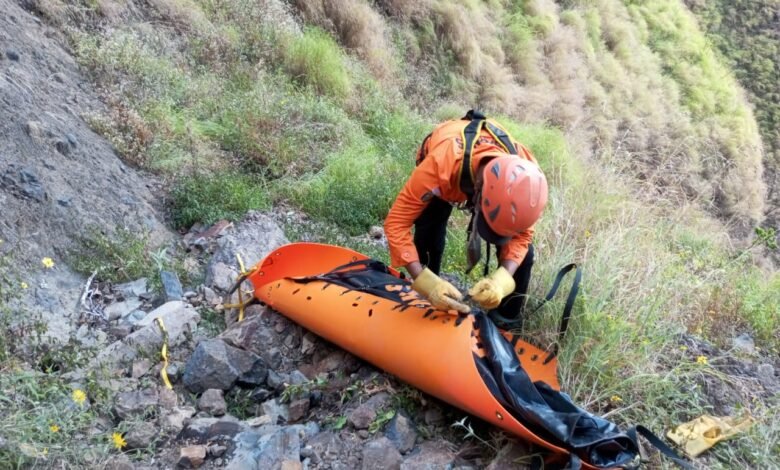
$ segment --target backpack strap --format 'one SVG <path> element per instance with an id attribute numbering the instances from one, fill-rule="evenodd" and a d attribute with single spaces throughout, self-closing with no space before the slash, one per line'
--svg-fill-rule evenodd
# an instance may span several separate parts
<path id="1" fill-rule="evenodd" d="M 478 110 L 472 109 L 461 119 L 471 121 L 465 127 L 462 132 L 462 139 L 464 147 L 463 159 L 459 171 L 459 185 L 461 192 L 467 195 L 469 201 L 467 204 L 471 203 L 474 192 L 475 177 L 471 162 L 471 158 L 480 133 L 484 128 L 490 134 L 506 153 L 513 155 L 518 155 L 517 150 L 508 132 L 499 126 L 488 121 L 486 116 Z"/>

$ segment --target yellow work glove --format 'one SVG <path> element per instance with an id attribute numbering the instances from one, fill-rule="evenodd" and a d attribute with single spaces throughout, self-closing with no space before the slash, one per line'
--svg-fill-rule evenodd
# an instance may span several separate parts
<path id="1" fill-rule="evenodd" d="M 471 310 L 468 306 L 459 302 L 463 297 L 462 293 L 450 283 L 442 279 L 426 267 L 417 277 L 412 284 L 412 289 L 421 294 L 430 301 L 435 308 L 443 310 L 455 310 L 463 313 L 467 313 Z"/>
<path id="2" fill-rule="evenodd" d="M 512 293 L 515 288 L 515 282 L 512 275 L 503 267 L 500 267 L 490 275 L 482 279 L 469 290 L 469 294 L 473 300 L 483 308 L 488 310 L 498 307 L 504 297 Z"/>
<path id="3" fill-rule="evenodd" d="M 705 415 L 679 426 L 674 430 L 667 433 L 668 438 L 683 448 L 686 454 L 692 457 L 696 457 L 717 443 L 749 428 L 753 423 L 753 419 L 748 416 L 736 418 L 724 417 L 716 417 Z"/>

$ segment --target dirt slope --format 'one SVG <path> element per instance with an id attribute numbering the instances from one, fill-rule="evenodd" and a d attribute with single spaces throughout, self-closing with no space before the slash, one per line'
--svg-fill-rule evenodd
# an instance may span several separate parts
<path id="1" fill-rule="evenodd" d="M 161 239 L 166 233 L 146 180 L 120 160 L 107 142 L 89 129 L 83 117 L 102 105 L 53 30 L 11 1 L 0 0 L 0 209 L 0 238 L 22 264 L 37 264 L 42 256 L 61 258 L 68 247 L 93 226 L 110 231 L 119 226 L 151 232 L 152 238 Z"/>

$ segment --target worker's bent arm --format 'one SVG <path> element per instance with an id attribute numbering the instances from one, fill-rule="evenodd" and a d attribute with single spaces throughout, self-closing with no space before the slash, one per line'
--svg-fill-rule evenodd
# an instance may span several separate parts
<path id="1" fill-rule="evenodd" d="M 412 233 L 412 227 L 431 199 L 441 192 L 438 187 L 439 182 L 436 172 L 436 162 L 431 158 L 426 158 L 413 172 L 409 179 L 399 193 L 385 220 L 384 227 L 390 251 L 391 263 L 393 267 L 405 266 L 412 276 L 416 278 L 416 266 L 409 266 L 415 262 L 419 263 L 419 256 L 414 244 Z"/>

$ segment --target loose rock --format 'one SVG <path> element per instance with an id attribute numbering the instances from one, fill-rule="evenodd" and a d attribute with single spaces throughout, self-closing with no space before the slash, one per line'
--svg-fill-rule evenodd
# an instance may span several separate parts
<path id="1" fill-rule="evenodd" d="M 400 470 L 402 461 L 402 457 L 390 440 L 385 437 L 380 438 L 369 442 L 363 447 L 363 453 L 362 470 Z"/>
<path id="2" fill-rule="evenodd" d="M 164 430 L 170 431 L 177 434 L 184 428 L 185 421 L 195 415 L 196 411 L 194 407 L 188 406 L 183 406 L 181 407 L 174 407 L 171 413 L 170 413 L 163 418 L 162 423 Z"/>
<path id="3" fill-rule="evenodd" d="M 223 391 L 218 389 L 207 389 L 201 396 L 198 401 L 198 409 L 206 412 L 214 416 L 223 416 L 226 412 L 226 403 L 223 395 Z"/>
<path id="4" fill-rule="evenodd" d="M 439 470 L 452 467 L 458 455 L 454 452 L 452 444 L 442 440 L 424 441 L 420 446 L 419 450 L 408 455 L 401 465 L 401 470 Z M 515 468 L 514 465 L 505 468 Z"/>
<path id="5" fill-rule="evenodd" d="M 142 421 L 134 424 L 124 437 L 126 441 L 128 450 L 135 449 L 140 449 L 148 447 L 154 442 L 155 438 L 158 434 L 158 430 L 154 424 Z"/>
<path id="6" fill-rule="evenodd" d="M 293 423 L 299 421 L 305 417 L 308 412 L 310 405 L 309 399 L 300 399 L 291 402 L 289 406 L 288 415 L 289 413 L 289 422 Z"/>
<path id="7" fill-rule="evenodd" d="M 301 442 L 299 430 L 295 425 L 278 429 L 270 434 L 257 431 L 245 432 L 235 437 L 237 446 L 232 458 L 226 468 L 230 470 L 244 470 L 280 468 L 284 461 L 300 462 L 300 450 Z"/>
<path id="8" fill-rule="evenodd" d="M 387 437 L 403 455 L 414 447 L 417 435 L 414 425 L 410 419 L 401 413 L 397 413 L 387 426 L 385 433 Z"/>
<path id="9" fill-rule="evenodd" d="M 265 414 L 270 417 L 272 424 L 276 424 L 281 421 L 287 421 L 290 419 L 289 414 L 289 410 L 287 405 L 281 404 L 276 399 L 268 400 L 262 404 L 262 408 Z"/>
<path id="10" fill-rule="evenodd" d="M 250 352 L 231 347 L 219 339 L 200 342 L 196 349 L 186 364 L 183 379 L 184 384 L 191 392 L 200 393 L 210 388 L 228 390 L 238 381 L 255 384 L 264 380 L 267 372 L 261 358 Z"/>
<path id="11" fill-rule="evenodd" d="M 114 409 L 116 415 L 123 419 L 127 419 L 136 416 L 143 416 L 149 413 L 154 412 L 159 403 L 159 397 L 157 391 L 153 389 L 142 390 L 120 393 L 116 395 Z"/>
<path id="12" fill-rule="evenodd" d="M 207 450 L 205 446 L 196 445 L 198 446 L 190 446 L 181 448 L 179 458 L 177 462 L 177 466 L 183 468 L 197 468 L 201 466 L 205 460 Z"/>
<path id="13" fill-rule="evenodd" d="M 196 418 L 191 420 L 182 431 L 180 435 L 181 438 L 194 440 L 200 443 L 205 443 L 218 437 L 232 437 L 246 430 L 247 426 L 234 417 L 226 415 L 220 418 Z"/>
<path id="14" fill-rule="evenodd" d="M 364 403 L 360 405 L 348 415 L 348 421 L 357 429 L 367 429 L 377 416 L 377 412 L 387 404 L 389 400 L 389 395 L 383 392 L 381 392 L 371 397 Z"/>
<path id="15" fill-rule="evenodd" d="M 733 348 L 743 353 L 751 355 L 755 353 L 755 344 L 753 339 L 748 333 L 743 333 L 733 339 Z"/>
<path id="16" fill-rule="evenodd" d="M 181 283 L 176 273 L 168 271 L 161 271 L 160 275 L 163 286 L 163 289 L 166 301 L 182 300 L 183 296 L 183 291 Z"/>

